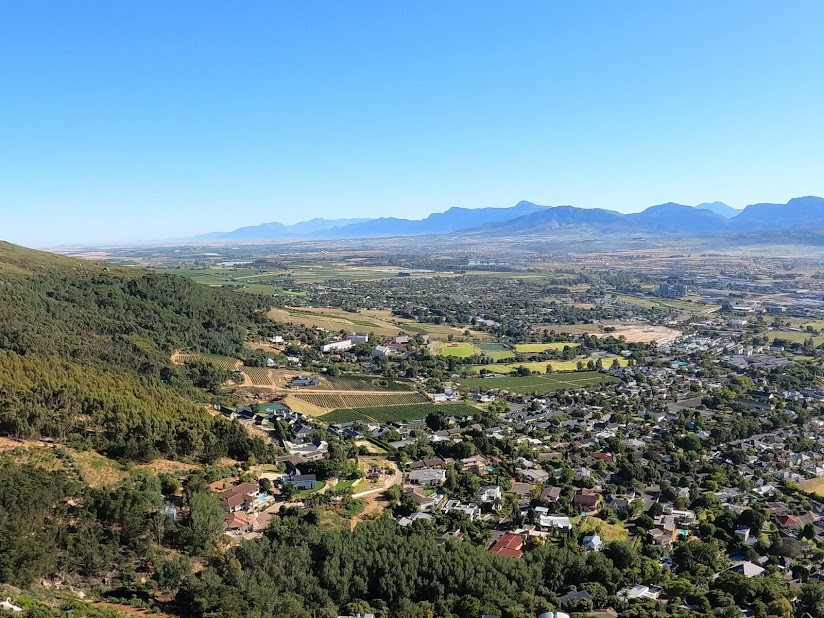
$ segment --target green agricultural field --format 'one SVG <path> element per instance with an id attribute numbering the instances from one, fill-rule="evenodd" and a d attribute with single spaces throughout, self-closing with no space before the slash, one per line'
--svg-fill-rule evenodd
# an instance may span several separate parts
<path id="1" fill-rule="evenodd" d="M 617 382 L 616 378 L 597 372 L 574 372 L 568 373 L 519 377 L 509 376 L 498 378 L 469 378 L 461 380 L 459 384 L 462 388 L 474 391 L 496 389 L 505 389 L 515 393 L 524 394 L 536 393 L 543 394 L 563 389 L 578 389 L 605 383 Z"/>
<path id="2" fill-rule="evenodd" d="M 514 358 L 515 352 L 508 346 L 497 343 L 478 343 L 474 345 L 481 353 L 495 361 L 503 360 L 511 358 Z"/>
<path id="3" fill-rule="evenodd" d="M 546 373 L 547 365 L 551 365 L 553 371 L 560 372 L 573 372 L 577 370 L 577 364 L 578 360 L 566 361 L 553 360 L 551 361 L 544 361 L 518 362 L 503 364 L 474 365 L 470 368 L 477 371 L 481 369 L 486 369 L 493 372 L 506 374 L 516 371 L 518 367 L 522 366 L 534 372 Z M 612 365 L 614 359 L 617 359 L 621 367 L 626 366 L 628 362 L 625 358 L 609 356 L 601 359 L 605 369 L 609 369 Z M 581 360 L 586 364 L 590 360 L 596 361 L 596 358 L 587 358 Z"/>
<path id="4" fill-rule="evenodd" d="M 787 331 L 770 331 L 768 335 L 771 342 L 777 339 L 781 339 L 796 343 L 804 343 L 807 339 L 812 338 L 815 346 L 817 346 L 824 342 L 824 335 L 813 336 L 813 335 L 807 332 Z"/>
<path id="5" fill-rule="evenodd" d="M 161 272 L 179 275 L 201 284 L 213 287 L 229 287 L 249 293 L 268 295 L 276 294 L 297 295 L 303 294 L 283 289 L 282 285 L 285 272 L 276 270 L 262 271 L 254 268 L 236 267 L 207 267 L 205 268 L 163 268 Z"/>
<path id="6" fill-rule="evenodd" d="M 709 309 L 710 305 L 701 305 L 688 300 L 652 297 L 639 297 L 631 295 L 617 294 L 617 298 L 623 301 L 647 308 L 666 308 L 678 311 L 682 311 L 698 313 Z"/>
<path id="7" fill-rule="evenodd" d="M 491 351 L 489 352 L 484 352 L 484 355 L 490 358 L 494 361 L 501 361 L 515 358 L 515 354 L 514 351 Z"/>
<path id="8" fill-rule="evenodd" d="M 328 422 L 342 422 L 365 421 L 373 420 L 382 423 L 411 421 L 423 419 L 435 410 L 441 410 L 449 415 L 458 416 L 469 416 L 477 413 L 478 409 L 471 405 L 462 403 L 448 404 L 420 403 L 422 404 L 385 406 L 381 407 L 370 407 L 347 409 L 338 409 L 322 416 L 321 419 Z"/>
<path id="9" fill-rule="evenodd" d="M 562 350 L 566 347 L 575 348 L 579 347 L 577 343 L 563 342 L 553 342 L 551 343 L 529 343 L 517 344 L 514 346 L 516 351 L 520 353 L 540 353 L 549 350 L 557 351 Z"/>

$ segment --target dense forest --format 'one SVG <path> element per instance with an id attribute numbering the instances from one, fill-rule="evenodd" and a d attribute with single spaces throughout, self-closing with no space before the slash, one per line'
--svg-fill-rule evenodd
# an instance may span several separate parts
<path id="1" fill-rule="evenodd" d="M 213 366 L 201 363 L 180 368 L 169 361 L 176 349 L 227 355 L 240 355 L 248 334 L 268 327 L 265 312 L 270 303 L 265 297 L 209 288 L 175 276 L 106 267 L 20 250 L 5 258 L 0 274 L 0 434 L 22 439 L 46 437 L 83 444 L 118 458 L 147 461 L 159 456 L 182 456 L 211 462 L 227 454 L 243 460 L 253 453 L 261 460 L 271 448 L 248 437 L 243 429 L 208 414 L 199 402 L 205 399 L 199 384 L 226 380 Z"/>

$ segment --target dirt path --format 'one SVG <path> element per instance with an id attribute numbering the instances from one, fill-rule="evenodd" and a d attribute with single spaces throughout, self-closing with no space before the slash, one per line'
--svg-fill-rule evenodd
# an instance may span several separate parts
<path id="1" fill-rule="evenodd" d="M 395 471 L 394 475 L 386 482 L 383 483 L 381 487 L 363 491 L 353 494 L 352 497 L 356 499 L 376 495 L 384 492 L 394 485 L 400 484 L 403 479 L 402 471 L 396 462 L 382 458 L 374 458 L 383 461 L 387 461 L 391 464 Z"/>

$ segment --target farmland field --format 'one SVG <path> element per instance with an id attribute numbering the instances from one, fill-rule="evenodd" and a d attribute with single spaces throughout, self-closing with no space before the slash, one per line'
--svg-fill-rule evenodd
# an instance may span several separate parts
<path id="1" fill-rule="evenodd" d="M 579 347 L 579 345 L 575 343 L 565 342 L 553 342 L 551 343 L 531 343 L 517 344 L 514 346 L 516 351 L 520 353 L 540 353 L 549 350 L 562 350 L 568 346 L 573 349 Z"/>
<path id="2" fill-rule="evenodd" d="M 317 417 L 328 413 L 328 409 L 317 406 L 297 397 L 294 395 L 288 395 L 283 399 L 283 403 L 291 410 L 297 413 L 312 417 Z"/>
<path id="3" fill-rule="evenodd" d="M 389 392 L 377 394 L 339 393 L 319 394 L 315 393 L 297 394 L 293 397 L 319 407 L 331 410 L 342 408 L 380 407 L 395 406 L 423 403 L 427 401 L 426 397 L 418 393 L 394 393 Z"/>
<path id="4" fill-rule="evenodd" d="M 547 365 L 550 365 L 554 371 L 564 371 L 573 372 L 577 370 L 577 364 L 578 360 L 566 361 L 553 360 L 548 362 L 544 361 L 538 361 L 517 363 L 480 365 L 473 365 L 472 369 L 476 370 L 485 369 L 498 373 L 510 373 L 522 366 L 534 372 L 546 373 Z M 609 369 L 616 358 L 622 367 L 626 366 L 628 362 L 625 358 L 609 356 L 601 359 L 604 367 Z M 590 360 L 596 361 L 596 358 L 587 358 L 582 360 L 585 364 Z"/>
<path id="5" fill-rule="evenodd" d="M 393 379 L 348 375 L 344 376 L 329 377 L 325 378 L 331 390 L 345 390 L 356 391 L 360 390 L 375 391 L 379 390 L 394 391 L 408 391 L 413 389 L 412 385 L 408 382 Z"/>
<path id="6" fill-rule="evenodd" d="M 515 393 L 527 394 L 532 393 L 544 394 L 562 389 L 576 389 L 604 383 L 617 382 L 616 378 L 597 372 L 576 372 L 571 373 L 518 377 L 486 378 L 468 378 L 460 381 L 460 386 L 472 390 L 505 389 Z"/>
<path id="7" fill-rule="evenodd" d="M 233 371 L 240 367 L 241 361 L 234 358 L 216 355 L 206 354 L 192 354 L 182 353 L 175 356 L 173 361 L 184 364 L 194 362 L 207 362 L 212 364 L 221 369 L 229 371 Z"/>
<path id="8" fill-rule="evenodd" d="M 419 420 L 424 418 L 436 409 L 445 411 L 448 415 L 461 416 L 467 416 L 477 413 L 479 409 L 467 404 L 444 404 L 423 403 L 401 406 L 367 407 L 352 409 L 339 409 L 322 416 L 322 420 L 330 422 L 348 422 L 374 420 L 378 422 L 397 422 Z"/>
<path id="9" fill-rule="evenodd" d="M 781 339 L 795 343 L 803 343 L 808 339 L 812 338 L 815 346 L 820 345 L 824 340 L 824 335 L 813 336 L 811 333 L 804 331 L 770 331 L 768 335 L 769 339 L 771 342 L 777 339 Z"/>
<path id="10" fill-rule="evenodd" d="M 502 360 L 514 357 L 514 351 L 508 346 L 496 343 L 477 343 L 476 348 L 482 353 L 495 361 Z"/>
<path id="11" fill-rule="evenodd" d="M 586 334 L 598 337 L 618 337 L 623 336 L 629 342 L 646 342 L 655 341 L 660 344 L 671 342 L 681 335 L 681 331 L 671 328 L 642 322 L 638 323 L 604 322 L 597 324 L 560 325 L 554 324 L 539 325 L 535 331 L 547 329 L 560 333 L 575 334 Z"/>
<path id="12" fill-rule="evenodd" d="M 270 369 L 263 367 L 244 367 L 242 371 L 248 375 L 254 385 L 259 386 L 271 386 L 272 382 L 272 375 Z"/>
<path id="13" fill-rule="evenodd" d="M 657 297 L 649 297 L 645 296 L 641 297 L 628 294 L 616 294 L 619 300 L 647 308 L 666 308 L 681 311 L 697 313 L 709 312 L 718 305 L 702 305 L 686 299 Z"/>
<path id="14" fill-rule="evenodd" d="M 298 307 L 285 307 L 271 310 L 268 315 L 276 321 L 299 324 L 312 327 L 319 327 L 334 331 L 343 330 L 352 332 L 369 333 L 381 336 L 393 336 L 403 332 L 413 335 L 426 334 L 436 337 L 461 336 L 465 329 L 451 326 L 423 323 L 395 316 L 389 310 L 365 310 L 355 313 L 336 308 Z M 488 335 L 474 331 L 470 331 L 472 338 L 489 339 Z"/>

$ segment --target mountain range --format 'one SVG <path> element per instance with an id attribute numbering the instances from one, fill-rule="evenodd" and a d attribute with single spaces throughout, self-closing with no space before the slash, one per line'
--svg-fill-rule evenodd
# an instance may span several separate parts
<path id="1" fill-rule="evenodd" d="M 798 228 L 824 227 L 824 198 L 810 196 L 791 199 L 787 204 L 758 203 L 740 210 L 734 209 L 720 202 L 705 203 L 694 207 L 673 203 L 652 206 L 638 213 L 625 214 L 605 209 L 568 206 L 541 206 L 524 200 L 510 208 L 452 208 L 442 213 L 434 213 L 419 221 L 392 217 L 372 219 L 316 219 L 292 225 L 284 225 L 276 222 L 240 228 L 232 232 L 212 233 L 195 237 L 195 241 L 261 241 L 283 239 L 340 239 L 447 234 L 480 235 L 487 237 L 520 235 L 535 236 L 564 233 L 613 234 L 656 236 L 696 236 L 787 230 Z"/>

